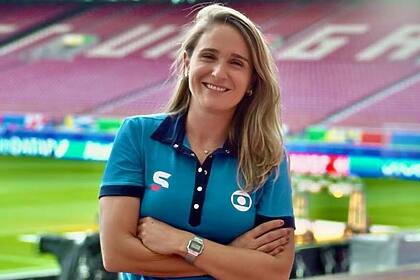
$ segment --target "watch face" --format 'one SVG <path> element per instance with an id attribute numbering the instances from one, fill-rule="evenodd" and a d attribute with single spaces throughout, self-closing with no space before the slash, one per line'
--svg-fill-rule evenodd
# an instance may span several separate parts
<path id="1" fill-rule="evenodd" d="M 194 251 L 196 252 L 200 252 L 201 251 L 203 246 L 202 245 L 202 244 L 196 241 L 192 240 L 190 243 L 189 248 Z"/>

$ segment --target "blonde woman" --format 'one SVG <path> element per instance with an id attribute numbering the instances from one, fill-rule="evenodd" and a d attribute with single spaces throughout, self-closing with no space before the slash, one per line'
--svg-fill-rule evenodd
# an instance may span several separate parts
<path id="1" fill-rule="evenodd" d="M 294 257 L 294 225 L 288 164 L 284 151 L 279 119 L 280 97 L 276 76 L 276 67 L 261 33 L 252 21 L 234 9 L 215 4 L 200 9 L 181 47 L 175 64 L 179 78 L 175 93 L 169 104 L 168 113 L 127 118 L 118 133 L 105 172 L 100 191 L 100 232 L 104 265 L 107 270 L 123 272 L 123 279 L 289 279 Z"/>

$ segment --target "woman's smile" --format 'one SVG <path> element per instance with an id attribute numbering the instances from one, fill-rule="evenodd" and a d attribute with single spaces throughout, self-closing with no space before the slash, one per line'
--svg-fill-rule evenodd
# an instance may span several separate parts
<path id="1" fill-rule="evenodd" d="M 203 84 L 206 88 L 220 93 L 225 92 L 227 92 L 229 89 L 225 87 L 220 86 L 209 83 L 203 82 Z"/>

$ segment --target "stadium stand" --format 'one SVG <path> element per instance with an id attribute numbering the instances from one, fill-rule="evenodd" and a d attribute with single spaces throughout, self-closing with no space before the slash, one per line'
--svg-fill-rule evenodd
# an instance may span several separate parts
<path id="1" fill-rule="evenodd" d="M 0 82 L 5 93 L 2 97 L 1 111 L 26 112 L 40 112 L 54 116 L 66 114 L 80 114 L 106 101 L 111 100 L 122 93 L 126 94 L 137 89 L 141 89 L 152 83 L 159 81 L 165 75 L 159 76 L 154 72 L 138 72 L 141 68 L 159 69 L 164 73 L 162 68 L 152 61 L 136 61 L 128 59 L 120 60 L 120 63 L 113 63 L 111 68 L 106 60 L 88 60 L 81 58 L 75 63 L 62 63 L 55 61 L 41 61 L 12 69 L 7 74 L 0 77 Z M 19 77 L 20 81 L 17 85 L 14 77 Z"/>
<path id="2" fill-rule="evenodd" d="M 62 4 L 60 5 L 54 4 L 24 5 L 8 4 L 0 4 L 0 10 L 5 12 L 0 14 L 0 42 L 17 34 L 37 25 L 47 21 L 69 10 L 75 6 L 72 4 Z"/>
<path id="3" fill-rule="evenodd" d="M 124 99 L 120 99 L 118 103 L 112 103 L 104 104 L 104 106 L 95 108 L 95 110 L 91 113 L 98 114 L 103 116 L 112 115 L 119 115 L 123 112 L 125 112 L 129 115 L 139 114 L 139 109 L 142 108 L 141 114 L 147 114 L 160 112 L 163 110 L 167 100 L 170 98 L 170 93 L 171 87 L 168 81 L 164 86 L 158 85 L 147 90 L 142 91 L 142 95 L 136 95 L 128 96 Z"/>
<path id="4" fill-rule="evenodd" d="M 292 159 L 300 158 L 304 169 L 313 165 L 316 169 L 334 176 L 350 175 L 392 177 L 416 180 L 420 178 L 418 159 L 420 155 L 420 115 L 417 108 L 420 101 L 420 6 L 414 1 L 407 0 L 393 1 L 234 1 L 232 6 L 246 13 L 261 26 L 276 58 L 283 98 L 283 118 L 290 133 L 286 141 Z M 170 97 L 173 81 L 168 78 L 171 65 L 186 23 L 196 7 L 187 5 L 151 4 L 129 3 L 117 0 L 118 3 L 62 4 L 0 4 L 0 154 L 50 157 L 56 159 L 106 160 L 114 134 L 125 116 L 160 112 Z M 83 273 L 97 279 L 108 279 L 101 264 L 97 236 L 91 235 L 82 243 L 46 235 L 40 245 L 40 252 L 55 254 L 61 266 L 61 279 L 94 279 L 75 275 Z M 324 274 L 345 272 L 349 270 L 349 244 L 345 242 L 298 248 L 292 276 L 298 278 Z M 10 275 L 0 275 L 0 279 L 37 279 L 34 274 L 29 276 L 14 272 Z M 48 273 L 49 278 L 41 271 L 43 279 L 56 279 L 60 272 L 56 270 Z M 292 163 L 292 173 L 299 169 Z M 9 160 L 6 169 L 11 169 Z"/>
<path id="5" fill-rule="evenodd" d="M 283 91 L 284 108 L 285 121 L 290 127 L 292 131 L 299 131 L 311 124 L 320 122 L 329 116 L 336 113 L 369 96 L 378 90 L 397 82 L 413 72 L 413 66 L 407 65 L 399 65 L 383 64 L 380 66 L 376 64 L 337 63 L 324 61 L 320 62 L 294 62 L 280 62 L 280 69 Z M 314 76 L 313 73 L 323 73 Z M 338 75 L 335 73 L 343 73 Z"/>
<path id="6" fill-rule="evenodd" d="M 372 100 L 373 101 L 368 100 L 368 103 L 360 108 L 356 107 L 353 113 L 340 121 L 332 123 L 335 125 L 342 126 L 365 127 L 380 127 L 392 129 L 394 125 L 403 130 L 404 128 L 409 129 L 411 125 L 417 124 L 417 129 L 420 128 L 420 116 L 417 104 L 420 99 L 420 79 L 418 78 L 413 84 L 395 94 Z M 407 127 L 403 127 L 405 123 Z M 402 115 L 401 111 L 405 112 Z"/>
<path id="7" fill-rule="evenodd" d="M 336 3 L 309 3 L 305 5 L 294 4 L 287 7 L 278 7 L 278 14 L 269 21 L 261 23 L 265 33 L 266 34 L 275 34 L 280 35 L 286 39 L 305 30 L 309 27 L 315 25 L 320 21 L 325 20 L 338 11 L 340 6 Z"/>
<path id="8" fill-rule="evenodd" d="M 143 114 L 159 111 L 166 102 L 170 94 L 171 87 L 165 83 L 184 24 L 188 19 L 186 15 L 194 9 L 183 5 L 175 7 L 163 4 L 143 5 L 118 3 L 105 5 L 93 5 L 61 20 L 56 18 L 54 22 L 21 38 L 17 37 L 6 44 L 0 44 L 0 99 L 0 113 L 21 112 L 40 112 L 59 119 L 68 114 L 86 114 L 122 117 L 128 114 Z M 258 22 L 266 34 L 278 62 L 283 97 L 284 119 L 291 133 L 300 132 L 312 125 L 330 123 L 328 119 L 418 72 L 418 66 L 414 59 L 417 49 L 407 50 L 404 58 L 395 58 L 395 48 L 404 47 L 403 43 L 373 55 L 365 51 L 393 34 L 411 26 L 414 31 L 406 34 L 407 40 L 416 40 L 415 31 L 419 24 L 418 15 L 419 7 L 415 5 L 399 5 L 390 1 L 379 6 L 371 2 L 337 2 L 313 1 L 305 2 L 285 1 L 280 3 L 260 1 L 257 8 L 250 2 L 233 4 Z M 5 29 L 22 21 L 22 28 L 29 30 L 39 25 L 41 20 L 78 7 L 46 5 L 28 6 L 21 10 L 12 4 L 3 4 L 0 8 L 11 11 L 10 15 L 0 15 L 0 25 Z M 324 46 L 319 37 L 325 36 L 324 41 L 341 40 L 336 47 L 333 41 L 331 49 L 318 57 L 305 57 L 305 53 Z M 368 125 L 381 125 L 380 118 L 387 106 L 371 111 Z M 413 123 L 417 121 L 409 111 L 402 113 L 401 121 Z M 325 31 L 335 29 L 333 33 L 325 35 Z M 351 122 L 343 122 L 338 125 L 351 125 Z M 360 123 L 367 118 L 359 118 Z M 28 14 L 33 15 L 26 20 Z"/>

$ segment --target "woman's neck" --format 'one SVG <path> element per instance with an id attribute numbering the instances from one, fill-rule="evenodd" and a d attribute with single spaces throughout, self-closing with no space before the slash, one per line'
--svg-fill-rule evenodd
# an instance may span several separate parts
<path id="1" fill-rule="evenodd" d="M 223 145 L 228 135 L 229 129 L 233 114 L 213 113 L 205 112 L 203 111 L 189 110 L 186 122 L 186 134 L 194 152 L 199 153 L 206 151 L 210 151 L 210 152 Z"/>

